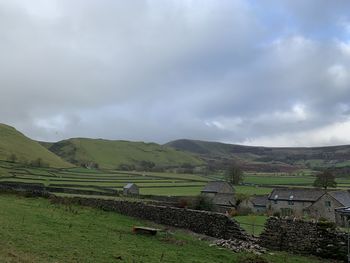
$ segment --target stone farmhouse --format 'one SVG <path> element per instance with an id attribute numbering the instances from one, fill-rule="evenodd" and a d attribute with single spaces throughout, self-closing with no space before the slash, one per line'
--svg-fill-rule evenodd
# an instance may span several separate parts
<path id="1" fill-rule="evenodd" d="M 123 187 L 123 195 L 138 195 L 139 193 L 139 188 L 136 184 L 132 183 L 129 183 Z"/>
<path id="2" fill-rule="evenodd" d="M 225 212 L 234 207 L 235 207 L 235 200 L 234 195 L 235 191 L 232 185 L 227 182 L 223 181 L 212 181 L 207 184 L 201 192 L 201 194 L 208 197 L 212 199 L 218 211 Z"/>
<path id="3" fill-rule="evenodd" d="M 327 191 L 319 189 L 293 188 L 290 189 L 286 188 L 281 188 L 279 189 L 274 189 L 268 197 L 267 209 L 273 212 L 278 212 L 282 216 L 294 216 L 298 217 L 307 216 L 317 219 L 323 218 L 327 220 L 341 225 L 345 217 L 342 218 L 340 214 L 340 209 L 343 208 L 350 207 L 350 192 L 345 190 L 341 191 Z M 337 210 L 339 214 L 337 217 Z"/>
<path id="4" fill-rule="evenodd" d="M 252 196 L 248 199 L 244 200 L 240 205 L 240 207 L 246 208 L 250 209 L 252 213 L 256 213 L 257 214 L 266 212 L 267 208 L 268 199 L 268 195 L 255 195 L 253 196 Z"/>
<path id="5" fill-rule="evenodd" d="M 305 215 L 305 209 L 309 207 L 317 201 L 325 192 L 324 190 L 316 189 L 294 188 L 275 188 L 268 197 L 268 202 L 267 206 L 269 210 L 275 213 L 280 213 L 281 216 L 292 216 L 301 217 Z"/>

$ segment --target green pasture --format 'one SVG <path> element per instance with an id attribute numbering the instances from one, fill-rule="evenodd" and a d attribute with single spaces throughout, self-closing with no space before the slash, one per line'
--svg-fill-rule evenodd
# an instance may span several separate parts
<path id="1" fill-rule="evenodd" d="M 73 262 L 135 262 L 139 263 L 158 262 L 189 262 L 193 263 L 206 262 L 233 262 L 246 262 L 247 253 L 234 253 L 228 250 L 212 246 L 206 241 L 199 240 L 197 236 L 188 232 L 173 229 L 169 232 L 161 231 L 155 236 L 136 235 L 131 231 L 133 226 L 137 225 L 154 227 L 162 229 L 166 227 L 114 213 L 85 207 L 60 205 L 52 204 L 47 200 L 21 197 L 1 194 L 0 199 L 1 214 L 0 221 L 1 226 L 0 231 L 0 262 L 54 263 Z M 299 256 L 278 252 L 262 255 L 272 263 L 306 263 L 327 262 L 313 257 Z"/>
<path id="2" fill-rule="evenodd" d="M 0 162 L 0 181 L 35 183 L 41 183 L 48 186 L 99 191 L 105 192 L 95 187 L 102 187 L 116 190 L 120 190 L 128 183 L 132 182 L 137 184 L 140 188 L 141 194 L 163 195 L 170 196 L 180 196 L 187 195 L 191 196 L 198 195 L 208 181 L 212 180 L 210 176 L 207 177 L 195 174 L 158 173 L 154 172 L 131 172 L 108 170 L 98 170 L 82 168 L 59 169 L 51 168 L 40 168 L 22 167 L 17 164 L 5 162 Z M 311 187 L 315 177 L 310 175 L 304 174 L 293 175 L 287 174 L 263 173 L 258 174 L 254 173 L 250 173 L 244 175 L 244 183 L 248 184 L 235 186 L 236 193 L 242 193 L 247 195 L 262 194 L 269 194 L 272 190 L 273 186 L 298 187 Z M 350 178 L 337 178 L 338 186 L 339 189 L 345 189 L 350 187 Z"/>
<path id="3" fill-rule="evenodd" d="M 254 184 L 261 185 L 312 185 L 315 179 L 315 177 L 309 176 L 278 176 L 252 175 L 248 175 L 244 177 L 244 183 Z"/>
<path id="4" fill-rule="evenodd" d="M 273 188 L 265 187 L 255 186 L 237 185 L 238 186 L 234 186 L 236 193 L 240 193 L 248 195 L 260 195 L 267 194 L 271 193 L 271 192 Z"/>
<path id="5" fill-rule="evenodd" d="M 195 187 L 168 187 L 156 188 L 158 187 L 150 188 L 140 188 L 140 193 L 142 194 L 149 195 L 153 195 L 172 196 L 194 196 L 200 194 L 200 191 L 204 188 L 202 187 L 197 186 Z"/>

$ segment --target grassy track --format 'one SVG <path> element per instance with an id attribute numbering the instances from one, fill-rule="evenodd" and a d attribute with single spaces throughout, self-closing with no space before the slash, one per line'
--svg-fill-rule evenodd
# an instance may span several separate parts
<path id="1" fill-rule="evenodd" d="M 48 200 L 17 197 L 13 195 L 1 195 L 0 196 L 0 226 L 0 262 L 52 263 L 71 262 L 133 262 L 137 263 L 164 262 L 198 262 L 223 262 L 238 262 L 238 258 L 243 258 L 246 254 L 236 254 L 224 249 L 219 249 L 215 247 L 210 247 L 208 243 L 182 231 L 176 230 L 169 234 L 161 233 L 154 237 L 137 235 L 130 232 L 133 225 L 155 226 L 154 224 L 113 213 L 94 209 L 75 206 L 70 207 L 50 204 Z M 315 258 L 296 256 L 278 252 L 273 255 L 263 256 L 269 259 L 271 263 L 310 263 L 323 262 Z"/>

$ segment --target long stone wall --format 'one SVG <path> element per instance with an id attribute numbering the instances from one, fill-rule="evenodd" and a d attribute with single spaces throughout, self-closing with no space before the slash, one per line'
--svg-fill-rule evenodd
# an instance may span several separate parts
<path id="1" fill-rule="evenodd" d="M 45 186 L 44 184 L 38 183 L 28 183 L 8 182 L 0 182 L 0 189 L 5 190 L 23 191 L 30 192 L 45 192 L 66 193 L 70 194 L 87 195 L 98 195 L 117 196 L 119 192 L 115 191 L 106 191 L 104 192 L 91 190 L 77 189 L 69 188 Z M 100 189 L 103 190 L 105 189 Z"/>
<path id="2" fill-rule="evenodd" d="M 97 190 L 80 189 L 76 189 L 77 185 L 71 184 L 50 184 L 50 186 L 46 186 L 41 183 L 26 183 L 20 182 L 2 181 L 0 184 L 0 190 L 3 189 L 18 191 L 37 191 L 57 193 L 62 193 L 84 195 L 95 195 L 114 196 L 118 196 L 122 195 L 122 191 L 114 190 L 105 187 L 95 186 L 90 186 Z M 189 202 L 193 201 L 196 198 L 192 196 L 167 196 L 145 195 L 137 195 L 129 197 L 134 197 L 139 199 L 143 199 L 156 201 L 164 204 L 173 206 L 177 206 L 180 199 L 185 199 Z"/>
<path id="3" fill-rule="evenodd" d="M 92 198 L 86 198 L 76 197 L 72 198 L 52 196 L 51 195 L 50 200 L 55 203 L 70 204 L 74 204 L 98 208 L 108 211 L 114 211 L 121 214 L 148 220 L 161 224 L 171 226 L 188 229 L 194 232 L 203 234 L 214 237 L 228 239 L 237 239 L 246 240 L 251 237 L 240 227 L 238 223 L 227 216 L 219 213 L 179 208 L 173 207 L 148 204 L 141 202 L 120 201 L 108 200 L 104 200 Z"/>
<path id="4" fill-rule="evenodd" d="M 102 209 L 106 211 L 112 211 L 129 216 L 152 221 L 160 224 L 188 229 L 194 232 L 214 237 L 226 239 L 236 239 L 247 240 L 251 237 L 240 227 L 238 223 L 229 217 L 223 214 L 212 212 L 195 210 L 180 208 L 164 205 L 153 204 L 142 202 L 121 200 L 119 201 L 93 198 L 75 197 L 60 197 L 48 192 L 48 188 L 41 184 L 18 184 L 11 181 L 6 183 L 0 183 L 0 191 L 10 191 L 19 192 L 29 196 L 37 196 L 49 198 L 54 203 L 60 203 L 68 205 L 74 204 L 92 207 Z"/>
<path id="5" fill-rule="evenodd" d="M 270 217 L 266 223 L 264 232 L 260 236 L 260 244 L 263 246 L 272 250 L 280 250 L 289 251 L 302 254 L 311 254 L 325 258 L 345 260 L 347 259 L 347 234 L 336 231 L 334 223 L 328 222 L 308 222 L 300 220 L 286 219 L 281 219 L 273 217 Z"/>

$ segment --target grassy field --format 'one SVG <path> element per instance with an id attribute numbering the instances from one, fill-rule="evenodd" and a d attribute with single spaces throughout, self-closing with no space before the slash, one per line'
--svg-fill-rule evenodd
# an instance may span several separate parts
<path id="1" fill-rule="evenodd" d="M 154 162 L 157 166 L 179 166 L 186 163 L 194 165 L 202 165 L 203 163 L 200 159 L 189 153 L 178 151 L 172 148 L 153 143 L 136 142 L 126 141 L 116 141 L 99 139 L 77 138 L 57 142 L 52 145 L 48 145 L 50 150 L 59 156 L 66 160 L 72 161 L 73 160 L 77 163 L 83 163 L 87 161 L 97 163 L 100 168 L 113 169 L 117 169 L 121 164 L 136 165 L 142 161 Z"/>
<path id="2" fill-rule="evenodd" d="M 53 167 L 62 167 L 60 168 L 68 167 L 72 167 L 72 165 L 62 160 L 62 159 L 51 152 L 37 142 L 30 139 L 11 127 L 0 123 L 0 160 L 7 160 L 11 155 L 15 155 L 18 161 L 25 162 L 29 162 L 41 158 L 43 162 L 48 164 Z"/>
<path id="3" fill-rule="evenodd" d="M 147 172 L 125 172 L 110 170 L 93 170 L 81 168 L 64 169 L 42 168 L 24 168 L 19 165 L 6 162 L 0 162 L 0 181 L 13 182 L 41 183 L 47 186 L 87 190 L 102 191 L 99 187 L 103 187 L 107 189 L 116 190 L 121 190 L 127 183 L 134 182 L 140 187 L 140 194 L 175 196 L 191 196 L 198 195 L 210 179 L 208 177 L 192 174 L 161 173 Z M 255 194 L 267 194 L 273 189 L 268 187 L 248 186 L 239 185 L 235 187 L 237 193 L 242 193 L 250 195 Z"/>
<path id="4" fill-rule="evenodd" d="M 271 192 L 273 188 L 266 187 L 254 186 L 239 185 L 234 187 L 237 193 L 240 193 L 248 195 L 260 195 L 267 194 L 271 193 Z"/>
<path id="5" fill-rule="evenodd" d="M 0 201 L 0 237 L 0 262 L 48 263 L 53 262 L 136 262 L 144 263 L 153 262 L 223 262 L 245 262 L 246 254 L 235 254 L 228 250 L 215 247 L 210 247 L 208 242 L 199 240 L 197 236 L 180 230 L 173 230 L 166 232 L 162 232 L 155 236 L 134 235 L 131 230 L 133 225 L 153 226 L 164 229 L 162 226 L 120 215 L 116 213 L 76 206 L 69 207 L 61 205 L 55 205 L 44 199 L 25 198 L 12 195 L 0 194 Z M 272 255 L 264 255 L 271 263 L 307 263 L 326 262 L 315 258 L 298 256 L 277 252 Z"/>
<path id="6" fill-rule="evenodd" d="M 135 183 L 139 186 L 141 194 L 150 195 L 181 196 L 191 196 L 198 195 L 209 181 L 222 178 L 210 176 L 207 177 L 195 174 L 162 173 L 150 172 L 129 172 L 101 169 L 103 170 L 97 170 L 82 168 L 68 168 L 64 169 L 23 167 L 19 164 L 9 163 L 11 162 L 0 161 L 0 181 L 13 182 L 40 183 L 52 187 L 99 191 L 104 193 L 110 190 L 122 190 L 123 186 L 131 182 Z M 254 195 L 269 194 L 272 190 L 274 186 L 297 187 L 311 187 L 315 178 L 312 174 L 288 175 L 284 174 L 260 173 L 262 174 L 246 174 L 244 178 L 245 185 L 241 185 L 235 186 L 236 193 L 240 193 L 248 195 Z M 346 189 L 350 187 L 350 178 L 337 178 L 338 185 L 338 189 Z"/>

